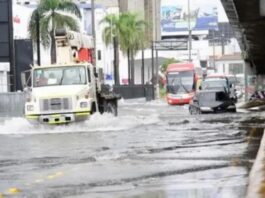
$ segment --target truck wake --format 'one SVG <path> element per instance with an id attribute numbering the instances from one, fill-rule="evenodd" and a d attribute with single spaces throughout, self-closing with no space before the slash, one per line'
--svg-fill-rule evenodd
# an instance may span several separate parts
<path id="1" fill-rule="evenodd" d="M 130 115 L 115 117 L 111 114 L 102 114 L 97 113 L 92 115 L 89 120 L 82 122 L 78 122 L 65 125 L 52 125 L 38 124 L 34 125 L 29 123 L 26 119 L 19 117 L 15 118 L 7 119 L 0 121 L 0 134 L 5 135 L 19 135 L 24 134 L 22 135 L 43 134 L 69 133 L 77 133 L 96 132 L 100 132 L 119 131 L 126 130 L 138 127 L 144 125 L 156 124 L 159 120 L 158 115 L 155 114 L 147 117 L 139 115 Z"/>

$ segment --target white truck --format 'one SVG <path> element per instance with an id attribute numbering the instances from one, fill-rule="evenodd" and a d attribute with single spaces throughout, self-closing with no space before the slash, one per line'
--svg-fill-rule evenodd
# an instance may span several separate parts
<path id="1" fill-rule="evenodd" d="M 89 118 L 90 115 L 96 112 L 104 113 L 105 112 L 109 112 L 117 116 L 117 110 L 119 95 L 114 93 L 110 90 L 110 86 L 104 84 L 103 72 L 101 68 L 97 68 L 91 64 L 86 62 L 80 63 L 70 62 L 72 63 L 62 63 L 40 66 L 33 66 L 30 72 L 30 79 L 31 85 L 24 89 L 26 93 L 25 116 L 30 122 L 53 124 L 61 124 L 79 121 L 83 121 Z M 22 73 L 22 83 L 27 85 L 26 78 L 26 73 Z M 66 52 L 66 49 L 60 49 L 62 52 Z"/>

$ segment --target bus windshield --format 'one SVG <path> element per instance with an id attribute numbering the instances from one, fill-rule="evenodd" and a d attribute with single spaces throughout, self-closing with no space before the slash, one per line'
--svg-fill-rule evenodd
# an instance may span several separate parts
<path id="1" fill-rule="evenodd" d="M 86 70 L 84 66 L 76 66 L 70 67 L 72 66 L 66 66 L 68 67 L 63 67 L 43 68 L 39 68 L 34 70 L 33 75 L 33 86 L 36 87 L 48 86 L 69 85 L 75 85 L 86 84 L 87 80 L 86 77 Z"/>
<path id="2" fill-rule="evenodd" d="M 178 93 L 189 93 L 193 91 L 194 89 L 194 72 L 192 71 L 182 71 L 180 72 L 172 72 L 168 73 L 167 78 L 168 92 L 171 93 L 175 94 Z"/>

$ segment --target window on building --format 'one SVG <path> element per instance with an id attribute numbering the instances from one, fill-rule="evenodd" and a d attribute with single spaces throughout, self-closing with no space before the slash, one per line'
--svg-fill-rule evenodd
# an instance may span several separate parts
<path id="1" fill-rule="evenodd" d="M 229 73 L 231 74 L 235 74 L 233 75 L 238 74 L 242 74 L 243 72 L 243 64 L 239 63 L 232 63 L 234 64 L 229 64 Z"/>

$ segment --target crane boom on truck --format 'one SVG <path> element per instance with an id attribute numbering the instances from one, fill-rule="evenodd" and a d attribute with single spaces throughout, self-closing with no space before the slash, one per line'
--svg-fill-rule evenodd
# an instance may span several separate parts
<path id="1" fill-rule="evenodd" d="M 98 112 L 103 113 L 106 112 L 110 112 L 117 116 L 118 100 L 121 97 L 110 90 L 110 86 L 104 84 L 103 70 L 92 65 L 89 61 L 93 60 L 89 56 L 89 54 L 93 48 L 93 43 L 89 37 L 73 32 L 60 32 L 56 37 L 56 49 L 58 62 L 54 64 L 38 66 L 33 66 L 30 72 L 31 80 L 31 86 L 26 89 L 25 117 L 31 122 L 54 124 L 60 124 L 87 120 L 91 114 Z M 22 73 L 23 84 L 26 84 L 25 72 L 23 75 Z M 78 57 L 78 63 L 75 61 Z"/>

